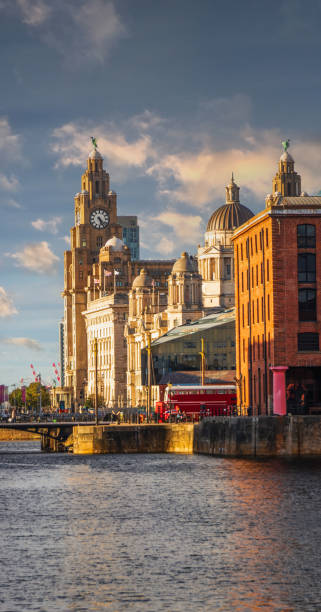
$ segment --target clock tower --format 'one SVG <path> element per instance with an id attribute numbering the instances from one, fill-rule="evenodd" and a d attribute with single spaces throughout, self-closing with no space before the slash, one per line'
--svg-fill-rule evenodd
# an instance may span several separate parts
<path id="1" fill-rule="evenodd" d="M 82 314 L 87 309 L 87 298 L 88 276 L 92 275 L 93 264 L 98 263 L 100 249 L 108 239 L 114 236 L 122 238 L 122 228 L 117 222 L 117 197 L 115 192 L 110 190 L 109 174 L 103 169 L 103 159 L 96 146 L 87 159 L 87 168 L 81 179 L 81 191 L 75 195 L 75 225 L 71 229 L 71 250 L 65 251 L 64 258 L 64 324 L 65 352 L 65 385 L 72 395 L 75 407 L 83 403 L 87 372 L 87 344 L 85 320 Z"/>

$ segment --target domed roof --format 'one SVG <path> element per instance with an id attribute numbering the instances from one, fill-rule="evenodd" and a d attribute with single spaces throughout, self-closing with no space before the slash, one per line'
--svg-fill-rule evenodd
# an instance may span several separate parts
<path id="1" fill-rule="evenodd" d="M 192 258 L 189 256 L 187 252 L 183 252 L 180 257 L 174 264 L 172 269 L 172 273 L 185 272 L 189 272 L 191 273 L 196 272 L 195 264 Z"/>
<path id="2" fill-rule="evenodd" d="M 89 159 L 103 159 L 101 154 L 100 153 L 97 149 L 93 149 L 89 155 Z"/>
<path id="3" fill-rule="evenodd" d="M 294 160 L 292 156 L 287 152 L 289 151 L 286 151 L 281 155 L 280 160 L 280 161 L 287 162 L 294 162 Z"/>
<path id="4" fill-rule="evenodd" d="M 240 203 L 239 198 L 239 188 L 234 181 L 233 173 L 229 184 L 226 188 L 226 204 L 220 207 L 213 213 L 208 222 L 206 231 L 224 230 L 228 230 L 232 231 L 236 228 L 241 225 L 254 216 L 251 210 Z"/>
<path id="5" fill-rule="evenodd" d="M 116 251 L 121 251 L 125 247 L 125 243 L 122 240 L 115 236 L 114 236 L 108 240 L 105 245 L 105 247 L 111 247 Z"/>
<path id="6" fill-rule="evenodd" d="M 139 275 L 134 279 L 132 286 L 133 289 L 148 287 L 152 287 L 153 282 L 151 277 L 148 274 L 144 268 L 142 268 Z"/>
<path id="7" fill-rule="evenodd" d="M 233 202 L 224 205 L 220 207 L 213 213 L 208 222 L 206 231 L 221 230 L 233 230 L 247 221 L 254 215 L 250 209 L 239 203 Z"/>

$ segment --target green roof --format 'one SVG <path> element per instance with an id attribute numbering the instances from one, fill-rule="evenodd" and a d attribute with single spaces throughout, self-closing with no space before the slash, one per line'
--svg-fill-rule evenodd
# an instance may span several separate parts
<path id="1" fill-rule="evenodd" d="M 230 308 L 217 313 L 214 313 L 201 318 L 191 323 L 178 326 L 170 330 L 159 338 L 152 342 L 151 346 L 156 346 L 160 344 L 174 340 L 181 337 L 198 333 L 204 332 L 212 328 L 235 322 L 235 308 Z"/>

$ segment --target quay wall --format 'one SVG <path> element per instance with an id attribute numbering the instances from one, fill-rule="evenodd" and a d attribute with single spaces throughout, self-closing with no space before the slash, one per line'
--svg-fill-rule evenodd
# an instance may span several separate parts
<path id="1" fill-rule="evenodd" d="M 321 456 L 321 416 L 286 416 L 282 417 L 270 416 L 261 416 L 259 417 L 234 417 L 228 418 L 218 417 L 204 420 L 195 426 L 194 435 L 194 453 L 230 457 L 296 457 Z"/>
<path id="2" fill-rule="evenodd" d="M 194 424 L 144 424 L 142 425 L 111 425 L 105 426 L 101 425 L 95 426 L 75 426 L 73 430 L 73 453 L 78 454 L 121 453 L 180 453 L 189 454 L 193 453 Z"/>
<path id="3" fill-rule="evenodd" d="M 39 440 L 40 436 L 40 435 L 35 433 L 24 431 L 5 429 L 1 429 L 0 427 L 0 442 L 9 441 L 22 441 L 35 440 Z"/>

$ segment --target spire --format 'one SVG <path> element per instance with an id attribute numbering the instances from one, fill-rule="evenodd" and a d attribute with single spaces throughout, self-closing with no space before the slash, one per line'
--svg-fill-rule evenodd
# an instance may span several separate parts
<path id="1" fill-rule="evenodd" d="M 288 151 L 290 144 L 290 139 L 287 139 L 281 142 L 283 148 L 283 152 L 279 160 L 279 168 L 272 182 L 272 194 L 278 193 L 283 196 L 293 197 L 301 195 L 301 177 L 294 171 L 294 159 Z"/>
<path id="2" fill-rule="evenodd" d="M 236 183 L 234 181 L 234 175 L 232 171 L 232 173 L 231 180 L 228 186 L 226 186 L 226 203 L 229 204 L 235 203 L 239 203 L 239 193 L 240 189 Z"/>

